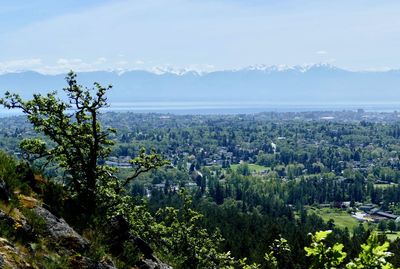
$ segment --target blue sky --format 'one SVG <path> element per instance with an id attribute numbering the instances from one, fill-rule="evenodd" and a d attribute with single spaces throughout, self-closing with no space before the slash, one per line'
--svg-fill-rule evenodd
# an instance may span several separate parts
<path id="1" fill-rule="evenodd" d="M 123 1 L 116 0 L 54 1 L 48 0 L 20 1 L 0 1 L 0 72 L 23 70 L 34 70 L 46 73 L 58 73 L 73 69 L 77 71 L 128 69 L 151 69 L 157 67 L 188 68 L 207 71 L 238 68 L 256 64 L 275 65 L 301 65 L 319 63 L 327 63 L 350 70 L 383 70 L 400 68 L 400 1 L 396 0 L 275 0 L 137 0 Z"/>

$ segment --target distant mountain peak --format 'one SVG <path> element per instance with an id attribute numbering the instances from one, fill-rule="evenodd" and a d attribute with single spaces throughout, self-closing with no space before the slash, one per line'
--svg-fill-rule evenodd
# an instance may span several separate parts
<path id="1" fill-rule="evenodd" d="M 335 71 L 339 70 L 343 70 L 333 65 L 326 63 L 320 63 L 316 64 L 292 65 L 272 65 L 260 64 L 252 65 L 245 67 L 233 69 L 215 70 L 206 70 L 199 68 L 193 68 L 189 67 L 179 68 L 171 66 L 158 66 L 148 69 L 139 69 L 125 70 L 121 69 L 109 71 L 115 73 L 119 75 L 122 75 L 128 72 L 141 71 L 152 73 L 158 75 L 163 75 L 170 74 L 179 76 L 192 75 L 200 76 L 215 72 L 231 72 L 254 71 L 259 71 L 267 73 L 284 72 L 288 71 L 292 71 L 296 72 L 303 73 L 313 70 L 321 69 L 329 71 L 330 70 Z"/>
<path id="2" fill-rule="evenodd" d="M 303 73 L 307 72 L 311 70 L 321 69 L 328 70 L 336 71 L 339 70 L 344 70 L 328 63 L 318 63 L 316 64 L 292 65 L 269 65 L 261 64 L 253 65 L 243 68 L 237 69 L 234 71 L 262 71 L 267 73 L 278 72 L 293 71 Z"/>
<path id="3" fill-rule="evenodd" d="M 329 63 L 317 63 L 315 64 L 291 65 L 282 64 L 276 65 L 257 64 L 233 69 L 216 69 L 211 66 L 199 66 L 185 67 L 181 68 L 169 65 L 157 66 L 151 68 L 137 69 L 122 69 L 124 68 L 113 69 L 97 70 L 83 71 L 75 70 L 78 74 L 98 72 L 107 73 L 112 73 L 121 76 L 131 72 L 145 72 L 158 75 L 168 75 L 183 76 L 187 75 L 196 76 L 201 76 L 216 72 L 220 73 L 221 72 L 259 72 L 267 74 L 279 73 L 283 72 L 306 73 L 312 71 L 337 72 L 373 73 L 377 73 L 400 72 L 400 69 L 373 69 L 354 71 L 338 67 Z M 54 73 L 49 73 L 38 70 L 19 70 L 17 71 L 9 71 L 11 72 L 0 71 L 0 75 L 29 73 L 33 74 L 50 75 L 48 76 L 55 75 L 65 74 L 68 72 Z"/>
<path id="4" fill-rule="evenodd" d="M 108 97 L 111 102 L 155 101 L 203 101 L 222 102 L 227 100 L 233 102 L 255 101 L 260 102 L 283 103 L 347 103 L 351 102 L 366 103 L 379 103 L 396 102 L 400 107 L 400 94 L 398 90 L 400 83 L 399 71 L 370 71 L 366 72 L 354 71 L 348 71 L 329 64 L 312 64 L 292 66 L 282 65 L 269 66 L 265 65 L 256 65 L 234 70 L 206 71 L 201 72 L 194 68 L 177 69 L 169 66 L 156 68 L 152 70 L 114 70 L 83 72 L 78 72 L 78 76 L 83 85 L 91 85 L 95 81 L 105 85 L 111 84 L 115 86 Z M 65 74 L 53 75 L 44 74 L 31 71 L 0 75 L 0 91 L 16 89 L 25 98 L 31 97 L 32 93 L 43 93 L 57 89 L 62 89 L 65 85 Z"/>
<path id="5" fill-rule="evenodd" d="M 160 75 L 167 74 L 172 74 L 180 76 L 186 75 L 188 74 L 201 75 L 206 72 L 203 71 L 191 68 L 177 68 L 169 66 L 161 66 L 159 67 L 154 67 L 149 70 L 145 70 L 152 73 Z"/>

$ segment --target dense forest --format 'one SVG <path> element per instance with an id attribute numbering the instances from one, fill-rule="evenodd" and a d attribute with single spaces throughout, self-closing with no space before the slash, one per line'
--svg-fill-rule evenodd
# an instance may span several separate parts
<path id="1" fill-rule="evenodd" d="M 400 266 L 400 239 L 398 235 L 400 215 L 400 161 L 399 148 L 400 129 L 397 113 L 374 113 L 361 111 L 284 113 L 266 113 L 239 115 L 192 115 L 180 116 L 169 114 L 102 113 L 102 108 L 107 106 L 106 92 L 110 89 L 96 84 L 92 91 L 77 84 L 75 75 L 71 73 L 67 78 L 68 86 L 65 90 L 70 102 L 58 100 L 55 94 L 37 95 L 30 101 L 24 101 L 17 95 L 7 93 L 1 102 L 5 107 L 22 109 L 26 116 L 0 118 L 0 146 L 4 152 L 0 157 L 0 185 L 1 189 L 0 236 L 8 238 L 23 250 L 27 260 L 33 268 L 69 268 L 78 261 L 77 256 L 84 256 L 94 262 L 108 262 L 87 268 L 168 268 L 160 264 L 155 267 L 143 267 L 143 260 L 163 261 L 175 268 L 396 268 Z M 46 217 L 50 212 L 66 221 L 89 242 L 85 248 L 75 248 L 72 254 L 50 240 L 46 236 Z M 21 229 L 15 211 L 24 216 L 32 229 Z M 29 197 L 41 203 L 43 207 L 26 206 Z M 54 255 L 51 259 L 45 254 L 52 251 Z M 68 260 L 66 256 L 76 257 Z"/>

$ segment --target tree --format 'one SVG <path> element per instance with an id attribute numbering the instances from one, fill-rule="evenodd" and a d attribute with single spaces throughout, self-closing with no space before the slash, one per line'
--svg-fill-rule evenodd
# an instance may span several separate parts
<path id="1" fill-rule="evenodd" d="M 266 268 L 272 269 L 283 268 L 291 268 L 293 267 L 291 255 L 291 250 L 287 240 L 281 237 L 279 239 L 275 239 L 273 243 L 269 247 L 269 252 L 266 252 L 264 258 L 266 262 Z"/>
<path id="2" fill-rule="evenodd" d="M 99 164 L 99 160 L 104 160 L 109 155 L 113 142 L 108 136 L 116 131 L 110 128 L 104 129 L 99 120 L 100 110 L 108 106 L 106 94 L 113 86 L 102 87 L 99 83 L 95 82 L 92 89 L 77 84 L 76 74 L 71 71 L 66 78 L 68 86 L 63 89 L 67 96 L 68 102 L 59 99 L 56 92 L 51 92 L 46 95 L 34 94 L 32 100 L 24 101 L 18 94 L 6 92 L 4 98 L 0 99 L 0 104 L 10 109 L 15 108 L 21 109 L 33 126 L 36 131 L 48 137 L 53 142 L 51 146 L 41 139 L 26 139 L 21 142 L 21 146 L 28 156 L 34 159 L 45 158 L 48 162 L 57 162 L 66 172 L 66 184 L 79 201 L 80 205 L 85 209 L 86 213 L 93 213 L 96 208 L 96 195 L 100 186 L 111 179 L 117 182 L 113 185 L 118 192 L 133 179 L 142 173 L 166 163 L 160 155 L 153 153 L 147 155 L 143 149 L 137 158 L 131 160 L 134 170 L 133 174 L 121 182 L 112 175 L 114 171 L 111 167 Z"/>
<path id="3" fill-rule="evenodd" d="M 237 173 L 241 174 L 242 175 L 247 176 L 251 174 L 251 172 L 249 166 L 246 162 L 242 163 L 237 166 Z"/>
<path id="4" fill-rule="evenodd" d="M 394 230 L 395 232 L 396 230 L 396 224 L 394 220 L 390 220 L 389 222 L 388 220 L 387 227 L 390 231 L 392 234 Z"/>
<path id="5" fill-rule="evenodd" d="M 316 235 L 311 234 L 311 238 L 312 242 L 310 247 L 305 247 L 306 255 L 312 258 L 312 262 L 310 268 L 318 268 L 320 269 L 325 268 L 327 269 L 338 268 L 343 261 L 347 255 L 343 251 L 343 244 L 335 243 L 332 247 L 328 247 L 325 243 L 326 239 L 330 233 L 332 233 L 331 229 L 326 231 L 319 231 L 314 234 Z"/>
<path id="6" fill-rule="evenodd" d="M 394 269 L 393 265 L 387 261 L 388 256 L 389 257 L 393 255 L 388 250 L 389 246 L 389 242 L 382 243 L 381 245 L 376 234 L 371 234 L 366 243 L 362 244 L 361 247 L 362 251 L 360 252 L 359 256 L 352 261 L 346 265 L 346 269 L 367 268 L 371 268 Z"/>
<path id="7" fill-rule="evenodd" d="M 233 269 L 235 261 L 229 252 L 221 252 L 219 249 L 223 239 L 218 230 L 210 234 L 206 229 L 202 227 L 202 219 L 205 217 L 191 208 L 192 198 L 182 190 L 178 193 L 182 203 L 181 207 L 178 209 L 171 207 L 160 208 L 156 213 L 157 225 L 153 226 L 157 233 L 157 237 L 161 239 L 156 241 L 160 253 L 166 260 L 170 261 L 174 268 L 220 268 Z M 254 267 L 248 267 L 249 269 Z"/>
<path id="8" fill-rule="evenodd" d="M 378 229 L 383 232 L 385 232 L 386 228 L 387 230 L 387 225 L 386 221 L 382 220 L 381 220 L 378 225 Z"/>
<path id="9" fill-rule="evenodd" d="M 331 247 L 325 244 L 327 236 L 332 233 L 329 229 L 328 231 L 319 231 L 312 235 L 311 236 L 312 241 L 310 247 L 305 247 L 306 255 L 312 257 L 312 263 L 310 268 L 325 268 L 330 269 L 335 268 L 358 269 L 358 268 L 373 269 L 393 269 L 394 265 L 386 260 L 390 257 L 394 254 L 388 251 L 389 246 L 389 242 L 380 243 L 376 233 L 371 234 L 365 243 L 361 245 L 361 251 L 358 256 L 346 264 L 343 264 L 344 260 L 347 255 L 343 250 L 343 244 L 336 243 Z"/>

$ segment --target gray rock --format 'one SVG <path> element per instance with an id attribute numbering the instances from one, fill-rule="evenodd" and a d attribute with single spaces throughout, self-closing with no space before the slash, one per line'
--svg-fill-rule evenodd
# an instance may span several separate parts
<path id="1" fill-rule="evenodd" d="M 39 217 L 44 219 L 46 226 L 47 231 L 45 235 L 49 236 L 56 242 L 62 246 L 69 249 L 79 251 L 83 251 L 88 248 L 89 242 L 80 235 L 61 218 L 58 218 L 45 208 L 41 207 L 36 207 L 32 209 Z"/>

